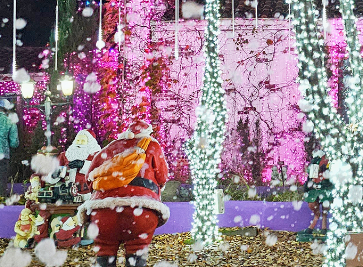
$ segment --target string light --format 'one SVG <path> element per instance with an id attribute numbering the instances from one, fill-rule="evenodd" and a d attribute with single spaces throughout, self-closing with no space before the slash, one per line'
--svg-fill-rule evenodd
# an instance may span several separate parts
<path id="1" fill-rule="evenodd" d="M 227 118 L 227 112 L 224 97 L 224 91 L 221 85 L 222 83 L 220 67 L 218 39 L 220 14 L 219 13 L 219 0 L 206 0 L 205 10 L 207 23 L 205 31 L 204 53 L 205 55 L 205 68 L 202 92 L 203 93 L 199 107 L 197 109 L 197 123 L 193 137 L 186 143 L 194 186 L 195 206 L 195 211 L 193 215 L 193 226 L 191 232 L 192 238 L 196 241 L 200 241 L 207 245 L 215 241 L 220 239 L 214 207 L 215 202 L 214 195 L 214 191 L 217 185 L 216 176 L 220 171 L 218 166 L 221 162 L 221 158 L 222 144 L 224 140 L 225 126 Z"/>
<path id="2" fill-rule="evenodd" d="M 346 247 L 345 238 L 348 229 L 354 232 L 361 232 L 363 227 L 362 222 L 363 217 L 361 196 L 357 202 L 350 198 L 352 188 L 356 186 L 361 188 L 362 180 L 362 142 L 360 134 L 356 134 L 350 144 L 354 149 L 352 152 L 356 155 L 350 157 L 350 164 L 355 172 L 352 177 L 348 177 L 348 180 L 343 183 L 338 184 L 333 192 L 335 200 L 332 206 L 332 217 L 329 224 L 336 229 L 328 234 L 327 243 L 328 248 L 326 257 L 323 266 L 326 267 L 345 266 L 345 251 Z M 349 57 L 349 64 L 348 69 L 351 73 L 352 77 L 345 77 L 346 85 L 349 89 L 346 101 L 349 105 L 348 116 L 353 129 L 356 125 L 358 131 L 362 132 L 362 127 L 359 123 L 362 121 L 361 102 L 360 92 L 363 87 L 362 74 L 362 68 L 363 66 L 359 48 L 361 47 L 358 38 L 359 31 L 356 27 L 356 18 L 353 12 L 355 6 L 354 1 L 348 0 L 340 0 L 340 9 L 342 16 L 347 45 L 346 50 Z M 342 143 L 342 149 L 348 149 L 346 144 Z M 358 133 L 353 130 L 351 133 Z"/>
<path id="3" fill-rule="evenodd" d="M 357 126 L 358 132 L 350 131 L 341 118 L 337 113 L 336 109 L 332 107 L 327 86 L 327 76 L 325 66 L 323 48 L 324 42 L 321 35 L 316 30 L 317 20 L 315 12 L 316 8 L 312 1 L 305 1 L 293 0 L 292 2 L 294 21 L 299 59 L 299 67 L 300 71 L 298 80 L 301 90 L 306 102 L 305 107 L 307 115 L 307 122 L 316 126 L 314 131 L 328 157 L 332 161 L 331 169 L 347 167 L 339 174 L 346 179 L 342 180 L 334 180 L 335 188 L 333 191 L 334 201 L 331 206 L 330 232 L 328 232 L 326 257 L 323 266 L 345 266 L 345 237 L 348 227 L 354 231 L 361 229 L 361 224 L 363 217 L 360 207 L 361 204 L 353 204 L 353 200 L 349 198 L 349 190 L 352 186 L 361 184 L 360 177 L 362 177 L 362 168 L 361 163 L 363 159 L 361 155 L 362 148 L 361 125 Z M 350 102 L 351 108 L 349 112 L 351 121 L 355 122 L 361 118 L 356 105 L 361 103 L 357 101 L 355 104 Z M 358 96 L 357 91 L 353 89 L 349 96 L 350 98 Z M 355 8 L 351 0 L 350 3 L 352 9 Z M 341 5 L 345 5 L 344 1 L 341 1 Z M 342 162 L 340 167 L 338 161 Z"/>

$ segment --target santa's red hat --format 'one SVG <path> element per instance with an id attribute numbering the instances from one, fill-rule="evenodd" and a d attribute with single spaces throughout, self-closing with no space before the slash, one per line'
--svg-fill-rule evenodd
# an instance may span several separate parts
<path id="1" fill-rule="evenodd" d="M 72 217 L 68 216 L 64 216 L 66 217 L 62 217 L 60 220 L 63 224 L 70 218 Z"/>
<path id="2" fill-rule="evenodd" d="M 86 129 L 79 131 L 77 134 L 77 135 L 82 134 L 87 136 L 89 140 L 92 139 L 96 139 L 96 134 L 90 129 Z"/>
<path id="3" fill-rule="evenodd" d="M 150 135 L 153 131 L 152 126 L 146 122 L 141 120 L 139 120 L 132 123 L 127 130 L 119 135 L 119 139 L 129 139 L 146 137 L 150 137 Z"/>
<path id="4" fill-rule="evenodd" d="M 76 137 L 78 136 L 79 135 L 83 135 L 87 136 L 88 142 L 88 144 L 87 145 L 89 154 L 92 154 L 101 150 L 101 148 L 98 143 L 95 137 L 96 137 L 95 133 L 92 130 L 88 129 L 83 129 L 85 130 L 81 130 L 78 132 Z M 69 149 L 67 149 L 66 153 L 66 157 L 71 156 Z M 73 141 L 72 146 L 75 145 L 76 145 L 76 138 L 75 138 Z"/>

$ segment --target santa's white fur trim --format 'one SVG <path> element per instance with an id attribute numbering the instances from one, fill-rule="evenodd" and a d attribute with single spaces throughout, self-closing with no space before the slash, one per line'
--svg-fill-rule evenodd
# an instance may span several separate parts
<path id="1" fill-rule="evenodd" d="M 141 122 L 145 122 L 143 123 L 148 124 L 148 128 L 144 129 L 141 130 L 141 132 L 135 135 L 130 129 L 130 128 L 128 129 L 124 132 L 118 135 L 118 139 L 131 139 L 135 138 L 150 137 L 150 134 L 153 132 L 152 125 L 151 125 L 144 121 Z"/>
<path id="2" fill-rule="evenodd" d="M 147 129 L 143 129 L 140 133 L 135 135 L 134 138 L 149 137 L 150 135 L 153 131 L 152 127 L 149 123 L 149 125 Z"/>
<path id="3" fill-rule="evenodd" d="M 313 154 L 313 158 L 317 157 L 321 157 L 320 158 L 324 156 L 325 154 L 325 152 L 321 150 L 317 150 L 319 151 L 315 151 L 311 154 Z"/>
<path id="4" fill-rule="evenodd" d="M 132 131 L 127 130 L 126 131 L 118 135 L 118 139 L 133 139 L 135 137 L 134 133 L 130 132 Z"/>
<path id="5" fill-rule="evenodd" d="M 82 205 L 78 207 L 78 214 L 79 222 L 83 224 L 87 221 L 87 217 L 91 214 L 92 210 L 97 209 L 102 209 L 107 208 L 114 209 L 121 206 L 139 207 L 146 208 L 156 211 L 160 214 L 159 219 L 158 227 L 166 223 L 170 216 L 170 208 L 160 201 L 156 200 L 152 198 L 148 197 L 132 196 L 134 197 L 110 197 L 103 199 L 98 199 L 92 200 L 92 199 L 85 201 Z"/>

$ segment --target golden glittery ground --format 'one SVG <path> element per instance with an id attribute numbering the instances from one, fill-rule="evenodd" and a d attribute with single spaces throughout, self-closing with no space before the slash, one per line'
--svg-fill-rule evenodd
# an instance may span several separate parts
<path id="1" fill-rule="evenodd" d="M 292 266 L 317 267 L 322 265 L 323 257 L 311 248 L 312 243 L 308 242 L 304 243 L 296 242 L 296 234 L 285 231 L 279 231 L 259 230 L 256 237 L 249 237 L 238 235 L 222 235 L 222 241 L 205 250 L 198 252 L 193 251 L 193 246 L 185 243 L 190 239 L 190 233 L 168 234 L 154 236 L 152 244 L 149 251 L 148 263 L 147 267 L 151 267 L 160 262 L 167 262 L 176 266 L 185 266 L 189 267 L 200 266 L 230 267 L 249 266 L 259 267 L 266 266 Z M 95 261 L 95 253 L 92 245 L 83 247 L 73 248 L 68 250 L 68 256 L 64 266 L 92 266 Z M 33 249 L 27 249 L 33 256 L 33 260 L 30 266 L 37 267 L 44 267 L 45 265 L 39 262 L 33 253 Z M 0 239 L 0 255 L 2 256 L 10 240 L 6 239 Z M 118 261 L 117 266 L 124 266 L 124 252 L 121 247 L 118 254 Z M 225 231 L 233 232 L 237 228 L 224 228 Z"/>

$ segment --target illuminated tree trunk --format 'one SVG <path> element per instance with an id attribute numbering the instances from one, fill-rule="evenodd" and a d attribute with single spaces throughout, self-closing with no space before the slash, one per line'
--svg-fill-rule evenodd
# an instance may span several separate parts
<path id="1" fill-rule="evenodd" d="M 361 154 L 362 146 L 362 127 L 357 124 L 357 131 L 351 131 L 329 101 L 327 83 L 327 76 L 324 61 L 324 54 L 322 50 L 324 43 L 322 36 L 316 29 L 317 21 L 315 14 L 316 8 L 312 1 L 292 0 L 292 7 L 296 36 L 296 40 L 299 56 L 299 76 L 298 80 L 303 97 L 308 105 L 304 105 L 308 123 L 313 123 L 316 136 L 320 141 L 331 162 L 330 168 L 331 180 L 334 178 L 335 189 L 333 190 L 334 200 L 331 206 L 331 217 L 327 239 L 327 249 L 324 266 L 345 266 L 345 237 L 349 229 L 361 232 L 362 226 L 362 219 L 361 198 L 357 201 L 352 195 L 355 189 L 361 190 L 362 162 Z M 349 117 L 350 122 L 356 122 L 361 121 L 361 116 L 355 106 L 359 102 L 354 100 L 358 96 L 357 83 L 351 87 L 347 99 L 350 108 Z"/>
<path id="2" fill-rule="evenodd" d="M 217 184 L 216 177 L 220 171 L 218 166 L 221 161 L 220 156 L 224 139 L 225 125 L 227 114 L 224 98 L 224 91 L 221 85 L 219 53 L 218 44 L 219 22 L 219 0 L 207 0 L 205 9 L 207 24 L 205 32 L 205 41 L 204 45 L 205 57 L 205 68 L 202 99 L 197 110 L 197 125 L 193 136 L 187 145 L 194 187 L 195 205 L 195 212 L 193 216 L 193 226 L 191 234 L 194 241 L 201 241 L 205 244 L 210 244 L 219 238 L 217 219 L 215 213 L 215 208 L 214 191 Z"/>

